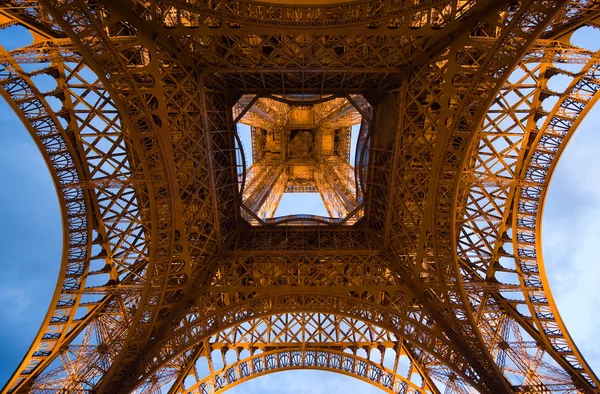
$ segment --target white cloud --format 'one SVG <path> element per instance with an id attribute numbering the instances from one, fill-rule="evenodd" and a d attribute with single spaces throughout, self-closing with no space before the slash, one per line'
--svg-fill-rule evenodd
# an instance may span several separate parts
<path id="1" fill-rule="evenodd" d="M 600 320 L 600 287 L 598 283 L 600 276 L 600 154 L 600 136 L 593 127 L 600 121 L 600 111 L 594 110 L 584 121 L 580 129 L 576 132 L 557 167 L 548 193 L 543 224 L 543 253 L 549 281 L 558 308 L 573 339 L 594 370 L 600 370 L 600 350 L 597 346 L 597 327 Z"/>

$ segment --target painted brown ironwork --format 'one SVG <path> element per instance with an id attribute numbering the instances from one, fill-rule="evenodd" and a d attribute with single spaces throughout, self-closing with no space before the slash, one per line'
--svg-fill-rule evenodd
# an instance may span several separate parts
<path id="1" fill-rule="evenodd" d="M 63 219 L 63 255 L 56 290 L 41 329 L 3 392 L 124 393 L 128 392 L 215 393 L 267 373 L 300 368 L 322 369 L 356 377 L 388 392 L 451 393 L 598 393 L 600 383 L 571 339 L 552 298 L 542 263 L 540 228 L 547 185 L 565 144 L 598 98 L 600 55 L 570 42 L 573 32 L 583 26 L 600 27 L 600 4 L 594 0 L 369 0 L 317 5 L 281 4 L 251 0 L 215 1 L 6 0 L 0 3 L 0 29 L 20 27 L 32 35 L 31 44 L 10 51 L 0 47 L 0 90 L 38 145 L 56 186 Z M 283 192 L 320 191 L 332 218 L 303 215 L 273 218 Z M 234 128 L 238 121 L 252 126 L 252 152 L 243 152 Z M 349 125 L 360 124 L 355 163 L 351 166 Z M 573 80 L 561 91 L 550 90 L 548 82 L 559 75 Z M 317 175 L 301 177 L 288 166 L 294 165 Z"/>

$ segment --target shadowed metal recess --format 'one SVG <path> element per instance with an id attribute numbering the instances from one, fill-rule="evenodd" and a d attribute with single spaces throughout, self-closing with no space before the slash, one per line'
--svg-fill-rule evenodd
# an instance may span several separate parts
<path id="1" fill-rule="evenodd" d="M 541 251 L 541 216 L 548 183 L 566 143 L 597 99 L 600 82 L 600 53 L 573 45 L 570 38 L 578 28 L 600 26 L 600 4 L 595 0 L 376 0 L 301 5 L 244 0 L 7 0 L 0 2 L 0 28 L 29 30 L 31 43 L 13 50 L 0 47 L 0 93 L 22 120 L 50 168 L 62 210 L 63 252 L 56 290 L 36 338 L 1 393 L 215 393 L 267 373 L 300 368 L 320 369 L 350 375 L 393 393 L 598 393 L 600 383 L 577 349 L 559 315 L 548 286 Z M 331 217 L 299 216 L 272 218 L 283 192 L 319 191 Z M 248 167 L 235 127 L 240 122 L 252 126 L 253 164 Z M 350 157 L 349 126 L 360 124 L 355 157 Z M 570 81 L 557 91 L 548 84 L 554 77 Z"/>

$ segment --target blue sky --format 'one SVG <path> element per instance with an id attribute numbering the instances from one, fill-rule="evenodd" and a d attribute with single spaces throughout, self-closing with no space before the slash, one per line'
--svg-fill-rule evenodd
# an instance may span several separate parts
<path id="1" fill-rule="evenodd" d="M 2 270 L 0 284 L 0 383 L 6 381 L 29 346 L 47 309 L 54 288 L 60 260 L 62 234 L 59 210 L 53 185 L 41 156 L 29 135 L 7 105 L 0 100 L 0 262 Z M 583 123 L 566 150 L 554 176 L 546 203 L 543 227 L 544 257 L 553 294 L 569 330 L 584 355 L 594 370 L 600 371 L 600 349 L 597 344 L 597 328 L 600 322 L 600 258 L 600 129 L 600 107 L 594 109 Z M 312 371 L 295 371 L 275 374 L 256 379 L 232 389 L 230 393 L 278 393 L 284 391 L 291 393 L 376 393 L 376 389 L 362 382 L 336 374 Z M 4 33 L 0 38 L 0 42 L 7 43 Z M 307 205 L 306 201 L 299 201 L 296 205 Z M 600 41 L 597 36 L 585 39 Z"/>

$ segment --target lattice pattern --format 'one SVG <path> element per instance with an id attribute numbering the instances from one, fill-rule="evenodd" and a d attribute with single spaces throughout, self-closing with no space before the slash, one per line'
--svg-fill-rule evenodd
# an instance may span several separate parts
<path id="1" fill-rule="evenodd" d="M 63 209 L 65 248 L 56 293 L 39 335 L 3 392 L 216 392 L 265 373 L 294 368 L 320 368 L 360 378 L 390 392 L 438 392 L 434 379 L 447 392 L 597 392 L 599 382 L 572 342 L 549 293 L 541 261 L 539 233 L 540 213 L 549 179 L 564 146 L 598 96 L 598 54 L 569 44 L 570 33 L 582 25 L 597 26 L 600 6 L 596 1 L 523 0 L 517 3 L 488 0 L 378 1 L 326 6 L 276 6 L 243 1 L 226 2 L 41 0 L 4 2 L 0 11 L 0 28 L 21 24 L 36 33 L 34 43 L 10 52 L 0 49 L 0 94 L 9 101 L 34 138 L 51 169 Z M 354 211 L 353 220 L 268 221 L 285 187 L 271 167 L 258 163 L 247 171 L 245 189 L 239 192 L 234 123 L 245 117 L 256 129 L 283 127 L 291 98 L 305 94 L 322 109 L 318 122 L 342 128 L 362 117 L 356 174 L 344 164 L 321 162 L 323 179 L 340 198 L 340 210 Z M 574 78 L 564 92 L 550 91 L 547 80 L 558 74 Z M 52 76 L 57 86 L 45 88 L 32 83 L 35 75 Z M 250 217 L 242 201 L 265 211 Z M 580 73 L 566 71 L 561 64 L 582 64 Z M 551 111 L 542 105 L 549 97 L 559 98 Z M 347 160 L 347 145 L 335 148 Z M 282 186 L 266 194 L 266 183 Z M 25 73 L 20 64 L 35 66 Z"/>

